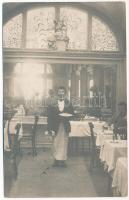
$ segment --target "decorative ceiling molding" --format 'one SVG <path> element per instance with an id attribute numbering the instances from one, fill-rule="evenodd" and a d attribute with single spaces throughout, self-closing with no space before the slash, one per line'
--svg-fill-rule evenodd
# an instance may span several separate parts
<path id="1" fill-rule="evenodd" d="M 116 63 L 116 64 L 121 61 L 125 60 L 126 56 L 125 54 L 109 52 L 101 52 L 103 53 L 97 52 L 88 52 L 82 51 L 84 52 L 76 51 L 67 51 L 63 52 L 57 51 L 45 51 L 39 50 L 35 51 L 31 50 L 16 50 L 12 49 L 14 50 L 4 50 L 3 53 L 3 61 L 7 63 L 10 62 L 32 62 L 32 61 L 48 63 L 57 63 L 82 64 L 99 64 L 103 62 L 108 63 Z"/>

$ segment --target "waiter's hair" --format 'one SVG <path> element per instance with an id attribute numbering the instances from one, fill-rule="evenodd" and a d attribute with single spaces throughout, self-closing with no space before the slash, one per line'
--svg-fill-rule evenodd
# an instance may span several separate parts
<path id="1" fill-rule="evenodd" d="M 64 86 L 60 86 L 59 85 L 58 90 L 64 90 L 66 93 L 66 90 Z"/>

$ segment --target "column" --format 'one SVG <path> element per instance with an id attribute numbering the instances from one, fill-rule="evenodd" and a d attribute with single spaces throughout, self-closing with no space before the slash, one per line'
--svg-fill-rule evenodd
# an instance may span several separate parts
<path id="1" fill-rule="evenodd" d="M 117 104 L 122 101 L 126 102 L 127 100 L 127 89 L 126 74 L 126 63 L 125 61 L 123 62 L 119 62 L 121 63 L 117 64 L 117 70 L 116 85 L 116 104 Z"/>
<path id="2" fill-rule="evenodd" d="M 87 84 L 87 69 L 85 65 L 84 64 L 81 70 L 80 80 L 81 82 L 81 101 L 82 105 L 84 105 L 85 99 L 87 95 L 87 87 L 88 89 Z"/>

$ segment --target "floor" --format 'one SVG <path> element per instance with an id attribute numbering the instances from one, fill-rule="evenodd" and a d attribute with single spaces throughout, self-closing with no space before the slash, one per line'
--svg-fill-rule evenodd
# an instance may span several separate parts
<path id="1" fill-rule="evenodd" d="M 33 158 L 29 151 L 24 149 L 22 153 L 22 157 L 18 167 L 18 178 L 13 183 L 10 191 L 6 191 L 9 188 L 6 184 L 5 188 L 6 197 L 60 197 L 104 197 L 108 196 L 107 192 L 108 184 L 108 179 L 106 175 L 101 168 L 96 168 L 91 172 L 89 169 L 89 162 L 90 158 L 88 153 L 84 156 L 78 155 L 80 156 L 69 156 L 67 162 L 67 168 L 60 168 L 52 167 L 53 159 L 52 154 L 50 149 L 43 149 L 39 148 L 37 156 Z"/>

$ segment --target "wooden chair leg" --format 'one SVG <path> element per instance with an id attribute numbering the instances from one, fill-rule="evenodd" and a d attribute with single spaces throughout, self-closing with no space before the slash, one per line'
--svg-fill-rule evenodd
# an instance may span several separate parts
<path id="1" fill-rule="evenodd" d="M 33 138 L 32 141 L 32 153 L 33 157 L 36 156 L 37 156 L 37 154 L 35 142 L 35 138 Z"/>
<path id="2" fill-rule="evenodd" d="M 73 155 L 74 151 L 74 137 L 72 138 L 71 147 L 71 155 Z"/>
<path id="3" fill-rule="evenodd" d="M 79 153 L 78 142 L 76 137 L 75 139 L 75 148 L 77 155 Z"/>
<path id="4" fill-rule="evenodd" d="M 95 166 L 95 161 L 94 152 L 92 150 L 91 154 L 90 167 L 91 172 L 92 170 Z"/>
<path id="5" fill-rule="evenodd" d="M 14 176 L 15 180 L 17 180 L 18 172 L 16 160 L 13 161 L 14 171 Z"/>
<path id="6" fill-rule="evenodd" d="M 15 181 L 17 179 L 18 173 L 17 166 L 16 157 L 16 153 L 13 151 L 12 150 L 11 158 L 13 169 L 13 174 Z"/>
<path id="7" fill-rule="evenodd" d="M 90 153 L 91 149 L 90 143 L 91 145 L 90 141 L 91 143 L 90 138 L 89 136 L 89 138 L 89 151 Z"/>
<path id="8" fill-rule="evenodd" d="M 69 155 L 72 155 L 72 151 L 73 145 L 72 138 L 69 138 Z"/>
<path id="9" fill-rule="evenodd" d="M 22 156 L 22 152 L 21 145 L 21 139 L 18 144 L 18 147 L 19 155 Z"/>
<path id="10" fill-rule="evenodd" d="M 72 155 L 76 154 L 75 153 L 75 149 L 76 151 L 75 146 L 75 138 L 73 136 L 72 143 Z"/>
<path id="11" fill-rule="evenodd" d="M 108 173 L 108 188 L 107 192 L 109 196 L 109 194 L 112 195 L 112 186 L 111 188 L 112 184 L 112 179 Z"/>

